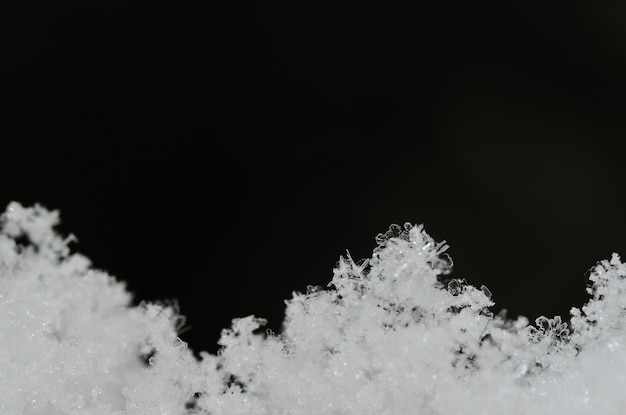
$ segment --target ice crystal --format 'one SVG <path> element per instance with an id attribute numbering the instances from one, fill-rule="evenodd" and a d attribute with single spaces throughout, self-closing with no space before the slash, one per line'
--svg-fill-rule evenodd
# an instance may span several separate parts
<path id="1" fill-rule="evenodd" d="M 463 279 L 449 277 L 452 265 L 445 243 L 436 243 L 419 225 L 394 226 L 376 238 L 378 246 L 369 260 L 355 262 L 349 254 L 340 258 L 329 287 L 309 287 L 306 293 L 296 293 L 288 300 L 283 330 L 278 334 L 262 332 L 265 320 L 251 316 L 233 320 L 232 327 L 223 331 L 217 356 L 202 352 L 198 362 L 176 334 L 181 318 L 171 306 L 145 303 L 133 308 L 124 285 L 105 273 L 92 268 L 87 258 L 70 252 L 68 245 L 74 237 L 62 238 L 52 230 L 59 216 L 38 206 L 26 208 L 12 202 L 1 220 L 0 242 L 0 413 L 36 415 L 102 414 L 164 415 L 201 414 L 223 415 L 474 414 L 618 414 L 626 404 L 622 391 L 626 385 L 626 267 L 615 253 L 610 261 L 599 262 L 590 272 L 589 302 L 580 309 L 573 308 L 571 320 L 541 317 L 531 326 L 526 318 L 508 319 L 504 313 L 493 316 L 491 293 L 486 287 L 476 288 Z"/>

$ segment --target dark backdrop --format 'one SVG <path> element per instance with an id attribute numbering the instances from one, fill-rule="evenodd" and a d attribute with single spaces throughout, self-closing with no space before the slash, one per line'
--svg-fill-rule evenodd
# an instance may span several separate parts
<path id="1" fill-rule="evenodd" d="M 101 268 L 126 281 L 138 301 L 177 298 L 191 328 L 181 336 L 195 349 L 215 350 L 219 332 L 232 318 L 253 313 L 269 319 L 269 327 L 279 331 L 286 298 L 310 285 L 327 285 L 338 257 L 348 248 L 355 258 L 368 257 L 375 246 L 374 237 L 393 223 L 423 223 L 435 239 L 449 242 L 457 276 L 492 289 L 497 310 L 506 307 L 512 316 L 566 315 L 571 307 L 585 303 L 586 270 L 613 252 L 626 252 L 624 144 L 626 97 L 626 5 L 577 2 L 435 5 L 337 1 L 331 2 L 177 2 L 145 5 L 123 1 L 44 3 L 6 2 L 0 6 L 1 49 L 0 202 L 40 203 L 62 211 L 62 231 L 75 233 L 80 241 L 76 248 Z"/>

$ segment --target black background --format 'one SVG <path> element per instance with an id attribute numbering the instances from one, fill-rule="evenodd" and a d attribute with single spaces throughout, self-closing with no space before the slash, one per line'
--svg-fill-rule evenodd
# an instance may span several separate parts
<path id="1" fill-rule="evenodd" d="M 62 231 L 78 235 L 78 249 L 99 267 L 126 281 L 138 301 L 177 298 L 191 328 L 181 336 L 196 350 L 215 350 L 219 332 L 232 318 L 253 314 L 268 318 L 270 329 L 279 330 L 286 298 L 310 285 L 327 285 L 338 257 L 348 248 L 355 258 L 368 257 L 375 246 L 374 237 L 393 223 L 423 223 L 435 240 L 447 240 L 455 263 L 454 276 L 491 289 L 498 310 L 506 307 L 512 316 L 564 315 L 586 301 L 586 270 L 613 252 L 626 252 L 624 144 L 626 97 L 626 6 L 583 2 L 501 2 L 509 4 L 356 2 L 183 2 L 141 4 L 117 1 L 58 3 L 3 2 L 0 11 L 1 49 L 0 204 L 15 200 L 62 210 Z"/>

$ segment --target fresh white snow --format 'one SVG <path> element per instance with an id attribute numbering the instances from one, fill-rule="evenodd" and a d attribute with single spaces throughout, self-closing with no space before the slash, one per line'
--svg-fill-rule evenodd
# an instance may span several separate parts
<path id="1" fill-rule="evenodd" d="M 71 253 L 68 244 L 72 239 L 54 233 L 59 214 L 37 206 L 27 208 L 12 202 L 2 218 L 0 236 L 0 414 L 51 415 L 180 415 L 184 414 L 241 415 L 282 415 L 531 414 L 619 414 L 626 405 L 626 318 L 626 267 L 615 253 L 610 260 L 601 262 L 591 271 L 590 301 L 581 309 L 573 309 L 570 324 L 559 318 L 539 318 L 533 326 L 523 317 L 513 321 L 490 312 L 491 294 L 486 287 L 478 289 L 461 280 L 447 278 L 452 262 L 446 254 L 447 245 L 435 242 L 419 225 L 394 226 L 376 238 L 379 245 L 367 261 L 355 262 L 349 255 L 341 257 L 329 286 L 295 294 L 287 303 L 283 333 L 263 334 L 264 320 L 251 316 L 234 320 L 231 328 L 223 331 L 218 356 L 202 353 L 199 362 L 177 335 L 180 318 L 172 307 L 146 303 L 134 308 L 123 283 L 92 267 L 87 257 Z"/>

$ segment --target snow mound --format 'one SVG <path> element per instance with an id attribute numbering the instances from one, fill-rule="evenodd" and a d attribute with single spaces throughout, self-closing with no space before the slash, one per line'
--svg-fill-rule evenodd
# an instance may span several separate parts
<path id="1" fill-rule="evenodd" d="M 570 320 L 541 317 L 531 326 L 525 318 L 510 321 L 504 314 L 493 316 L 491 294 L 486 287 L 475 288 L 464 280 L 448 278 L 453 261 L 446 255 L 447 244 L 435 242 L 419 225 L 394 226 L 377 237 L 378 246 L 369 260 L 356 262 L 348 255 L 341 257 L 328 288 L 312 287 L 288 300 L 283 331 L 279 334 L 258 332 L 266 321 L 252 316 L 234 320 L 231 328 L 222 331 L 218 356 L 202 353 L 199 362 L 177 335 L 182 319 L 172 307 L 148 302 L 134 307 L 123 283 L 91 267 L 89 260 L 67 248 L 73 237 L 63 238 L 53 230 L 59 215 L 38 206 L 27 208 L 12 202 L 0 223 L 0 413 L 34 415 L 171 415 L 194 414 L 229 415 L 282 415 L 527 414 L 619 414 L 626 405 L 626 318 L 626 267 L 615 253 L 611 260 L 598 263 L 590 273 L 589 302 L 581 309 L 572 309 Z"/>

